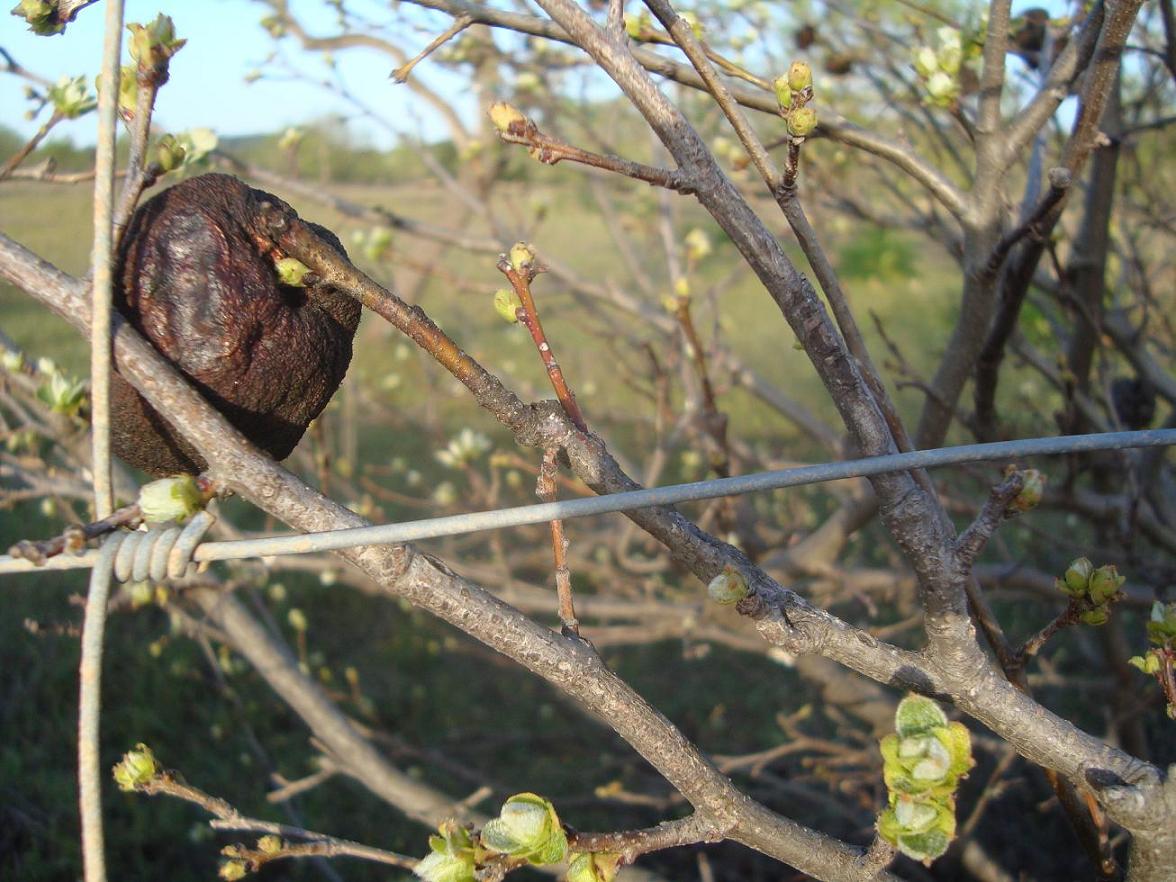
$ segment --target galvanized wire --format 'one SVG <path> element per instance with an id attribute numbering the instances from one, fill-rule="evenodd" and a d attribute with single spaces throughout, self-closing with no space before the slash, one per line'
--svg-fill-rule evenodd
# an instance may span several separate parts
<path id="1" fill-rule="evenodd" d="M 1176 429 L 1167 429 L 1028 439 L 953 447 L 821 464 L 607 495 L 433 518 L 408 522 L 307 534 L 291 534 L 201 544 L 192 557 L 197 562 L 290 554 L 316 553 L 364 545 L 393 544 L 547 522 L 555 518 L 568 519 L 881 474 L 971 462 L 1176 444 Z M 60 555 L 39 568 L 25 561 L 0 556 L 0 574 L 45 569 L 68 569 L 92 566 L 98 554 L 92 551 L 76 557 Z"/>

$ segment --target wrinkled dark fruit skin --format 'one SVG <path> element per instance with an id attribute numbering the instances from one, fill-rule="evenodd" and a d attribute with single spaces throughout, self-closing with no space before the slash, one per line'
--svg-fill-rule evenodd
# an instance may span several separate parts
<path id="1" fill-rule="evenodd" d="M 269 203 L 293 217 L 296 212 L 278 198 L 223 174 L 208 174 L 179 183 L 145 202 L 134 214 L 121 242 L 114 307 L 170 361 L 232 425 L 278 461 L 289 456 L 310 423 L 323 409 L 343 379 L 352 355 L 352 342 L 360 316 L 360 305 L 346 294 L 326 287 L 294 288 L 279 284 L 265 233 L 257 219 L 262 203 Z M 204 471 L 206 462 L 121 376 L 111 377 L 112 449 L 125 462 L 155 476 Z M 346 257 L 342 244 L 329 230 L 311 224 L 321 238 Z"/>

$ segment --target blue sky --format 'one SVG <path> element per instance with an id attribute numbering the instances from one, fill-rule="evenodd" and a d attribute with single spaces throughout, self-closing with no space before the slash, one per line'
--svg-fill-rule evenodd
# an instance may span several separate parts
<path id="1" fill-rule="evenodd" d="M 335 97 L 317 86 L 290 81 L 245 83 L 246 73 L 260 66 L 274 45 L 259 24 L 266 7 L 251 0 L 126 0 L 126 21 L 146 22 L 162 11 L 173 18 L 178 34 L 190 41 L 173 60 L 170 80 L 161 93 L 155 117 L 160 128 L 171 131 L 201 126 L 212 128 L 223 136 L 273 131 L 346 110 Z M 0 14 L 0 44 L 23 66 L 49 79 L 85 73 L 92 78 L 100 64 L 104 3 L 85 9 L 61 36 L 39 37 L 29 32 L 21 20 L 6 13 L 14 0 L 4 0 Z M 339 70 L 354 93 L 389 118 L 402 121 L 404 129 L 431 137 L 442 133 L 429 121 L 409 117 L 408 90 L 387 78 L 393 65 L 386 57 L 370 50 L 354 49 L 338 55 Z M 0 73 L 0 121 L 30 136 L 42 120 L 24 121 L 23 81 Z M 326 35 L 334 32 L 333 14 L 321 0 L 292 0 L 291 9 L 304 18 L 311 32 Z M 58 125 L 55 134 L 71 137 L 76 143 L 93 143 L 94 116 Z M 309 76 L 320 80 L 328 71 L 315 59 L 295 52 L 293 41 L 285 41 L 291 57 L 301 59 Z M 361 136 L 385 147 L 394 137 L 369 125 L 355 126 Z M 353 1 L 352 6 L 369 8 L 373 18 L 387 17 L 387 3 Z M 430 40 L 430 31 L 421 31 L 404 42 L 415 52 Z M 446 83 L 435 68 L 425 73 L 431 83 Z M 461 94 L 453 77 L 452 92 L 460 107 Z M 433 22 L 449 21 L 435 16 Z"/>
<path id="2" fill-rule="evenodd" d="M 245 83 L 246 74 L 262 65 L 274 44 L 258 23 L 268 9 L 256 0 L 126 0 L 126 20 L 146 22 L 162 11 L 174 19 L 178 34 L 190 41 L 173 60 L 171 78 L 157 103 L 156 122 L 161 130 L 174 131 L 204 126 L 224 136 L 270 132 L 347 111 L 337 97 L 314 85 L 287 80 Z M 101 54 L 104 3 L 87 8 L 62 36 L 38 37 L 28 31 L 21 19 L 5 14 L 14 0 L 0 0 L 0 43 L 20 64 L 53 81 L 64 75 L 95 74 Z M 447 134 L 435 120 L 414 115 L 422 112 L 420 102 L 412 103 L 407 87 L 394 84 L 388 76 L 393 63 L 373 50 L 353 49 L 338 54 L 339 71 L 351 92 L 393 123 L 393 128 L 430 139 Z M 0 73 L 0 121 L 29 137 L 43 119 L 26 122 L 22 80 Z M 460 77 L 426 62 L 416 74 L 447 94 L 464 118 L 477 112 Z M 315 35 L 334 34 L 334 13 L 323 0 L 291 0 L 291 8 Z M 411 52 L 421 48 L 451 20 L 446 16 L 418 12 L 423 26 L 406 35 L 403 44 Z M 54 136 L 66 136 L 81 144 L 93 144 L 95 123 L 93 115 L 57 126 Z M 351 129 L 362 139 L 382 147 L 390 146 L 397 138 L 386 128 L 356 122 Z M 290 39 L 282 43 L 311 79 L 318 80 L 329 73 L 317 58 L 299 53 Z M 349 8 L 376 21 L 387 19 L 389 0 L 349 0 Z M 1057 14 L 1065 5 L 1064 0 L 1047 0 L 1042 4 Z M 1023 0 L 1014 4 L 1015 10 L 1037 3 Z"/>

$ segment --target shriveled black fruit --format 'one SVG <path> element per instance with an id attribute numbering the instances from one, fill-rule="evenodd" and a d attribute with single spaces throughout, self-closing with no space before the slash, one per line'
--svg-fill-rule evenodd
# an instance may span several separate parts
<path id="1" fill-rule="evenodd" d="M 360 305 L 346 294 L 322 285 L 302 289 L 279 284 L 271 242 L 260 223 L 260 208 L 265 202 L 294 217 L 293 209 L 273 195 L 251 188 L 229 175 L 209 174 L 189 179 L 156 195 L 135 211 L 121 244 L 114 306 L 244 435 L 279 461 L 291 453 L 310 422 L 321 412 L 343 379 L 352 355 L 352 342 L 360 316 Z M 204 459 L 117 374 L 111 379 L 112 448 L 121 459 L 155 476 L 205 469 Z M 329 230 L 311 225 L 321 238 L 346 257 L 342 244 Z"/>

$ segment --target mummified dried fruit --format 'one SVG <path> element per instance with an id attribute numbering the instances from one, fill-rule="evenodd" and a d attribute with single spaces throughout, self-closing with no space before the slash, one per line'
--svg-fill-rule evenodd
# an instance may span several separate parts
<path id="1" fill-rule="evenodd" d="M 341 383 L 350 361 L 361 306 L 348 295 L 322 284 L 298 287 L 281 284 L 275 266 L 275 255 L 260 218 L 263 203 L 293 217 L 296 212 L 278 198 L 223 174 L 207 174 L 182 182 L 147 201 L 134 213 L 121 245 L 114 306 L 246 437 L 278 460 L 286 458 Z M 172 426 L 181 416 L 159 414 L 120 376 L 112 382 L 112 445 L 116 455 L 155 476 L 204 470 L 206 463 Z M 311 224 L 321 239 L 346 257 L 343 246 L 330 230 Z"/>

